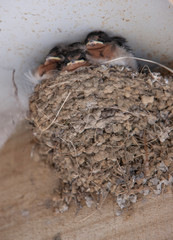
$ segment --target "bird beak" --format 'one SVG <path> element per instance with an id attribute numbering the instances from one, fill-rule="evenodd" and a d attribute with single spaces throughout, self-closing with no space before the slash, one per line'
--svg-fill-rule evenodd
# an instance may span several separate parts
<path id="1" fill-rule="evenodd" d="M 101 45 L 99 44 L 103 44 L 103 42 L 94 40 L 90 41 L 85 45 L 90 46 L 94 46 L 98 44 Z"/>
<path id="2" fill-rule="evenodd" d="M 86 61 L 82 60 L 75 60 L 77 61 L 72 61 L 68 63 L 67 62 L 67 66 L 75 64 L 76 64 L 80 63 L 78 64 L 83 63 Z"/>
<path id="3" fill-rule="evenodd" d="M 50 60 L 61 61 L 61 58 L 60 57 L 56 57 L 50 56 L 46 58 L 46 61 Z"/>

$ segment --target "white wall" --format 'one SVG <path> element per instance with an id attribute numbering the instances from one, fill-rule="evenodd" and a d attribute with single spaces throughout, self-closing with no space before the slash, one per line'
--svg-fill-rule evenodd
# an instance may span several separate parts
<path id="1" fill-rule="evenodd" d="M 167 0 L 145 0 L 143 1 L 134 0 L 77 0 L 0 0 L 0 44 L 1 48 L 0 55 L 0 82 L 1 86 L 0 91 L 0 147 L 14 128 L 16 123 L 20 119 L 25 115 L 21 112 L 21 108 L 25 113 L 30 88 L 23 74 L 41 61 L 50 48 L 57 44 L 63 42 L 68 43 L 82 39 L 90 31 L 97 29 L 105 30 L 112 34 L 117 34 L 126 37 L 129 41 L 130 45 L 134 50 L 137 56 L 144 57 L 165 62 L 172 60 L 173 52 L 172 44 L 173 42 L 173 7 Z M 20 106 L 14 96 L 14 90 L 12 82 L 12 72 L 15 68 L 15 80 L 18 87 L 20 100 Z"/>

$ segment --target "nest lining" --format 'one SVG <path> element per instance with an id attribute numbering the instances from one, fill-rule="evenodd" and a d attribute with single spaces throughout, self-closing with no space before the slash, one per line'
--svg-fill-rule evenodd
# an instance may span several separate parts
<path id="1" fill-rule="evenodd" d="M 155 79 L 148 75 L 136 73 L 127 68 L 105 66 L 89 67 L 72 72 L 64 72 L 55 77 L 44 80 L 36 86 L 33 94 L 30 99 L 30 121 L 33 126 L 33 133 L 39 143 L 39 154 L 44 161 L 54 167 L 58 173 L 59 184 L 56 189 L 57 197 L 54 201 L 54 206 L 61 212 L 67 210 L 73 198 L 79 205 L 84 201 L 89 208 L 93 202 L 99 202 L 109 194 L 115 197 L 117 203 L 122 210 L 142 195 L 146 195 L 151 191 L 156 194 L 160 194 L 173 183 L 173 83 L 172 78 L 166 79 L 160 76 Z"/>

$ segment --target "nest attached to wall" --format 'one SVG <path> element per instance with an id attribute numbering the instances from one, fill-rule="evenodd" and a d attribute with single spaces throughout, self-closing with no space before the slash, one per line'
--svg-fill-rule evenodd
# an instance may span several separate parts
<path id="1" fill-rule="evenodd" d="M 109 67 L 104 65 L 96 67 L 89 67 L 72 72 L 64 72 L 53 78 L 46 79 L 36 86 L 33 94 L 30 99 L 30 121 L 33 126 L 33 133 L 39 143 L 39 154 L 44 161 L 54 167 L 58 173 L 59 184 L 56 190 L 57 196 L 54 200 L 54 206 L 61 212 L 67 210 L 73 198 L 79 204 L 85 203 L 89 207 L 94 203 L 101 203 L 110 193 L 116 200 L 121 210 L 126 207 L 132 202 L 136 202 L 136 199 L 143 195 L 147 195 L 151 190 L 157 195 L 169 188 L 173 182 L 173 78 L 164 78 L 156 74 L 149 75 L 133 72 L 127 68 L 115 67 Z"/>

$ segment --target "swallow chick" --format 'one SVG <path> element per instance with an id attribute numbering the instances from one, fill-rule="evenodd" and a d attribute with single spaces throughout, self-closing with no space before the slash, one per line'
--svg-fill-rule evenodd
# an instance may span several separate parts
<path id="1" fill-rule="evenodd" d="M 80 49 L 74 49 L 76 50 L 69 51 L 66 55 L 66 59 L 62 68 L 62 71 L 73 71 L 79 68 L 83 67 L 88 66 L 90 65 L 87 60 L 86 57 L 85 51 L 84 51 Z"/>
<path id="2" fill-rule="evenodd" d="M 57 47 L 52 48 L 46 57 L 44 63 L 38 66 L 38 67 L 33 73 L 33 78 L 37 81 L 44 79 L 48 77 L 50 77 L 55 73 L 56 73 L 61 70 L 62 63 L 65 61 L 65 56 L 63 48 L 61 47 L 55 46 Z"/>
<path id="3" fill-rule="evenodd" d="M 63 62 L 65 60 L 65 56 L 64 56 L 66 52 L 65 49 L 65 47 L 63 46 L 57 46 L 53 48 L 52 48 L 46 57 L 45 63 L 43 64 L 46 64 L 52 62 Z"/>
<path id="4" fill-rule="evenodd" d="M 93 63 L 94 64 L 103 64 L 107 62 L 108 61 L 113 60 L 107 64 L 112 65 L 117 65 L 128 66 L 132 68 L 133 70 L 137 71 L 138 69 L 137 63 L 135 59 L 133 59 L 133 54 L 130 48 L 128 47 L 126 39 L 122 37 L 117 36 L 113 37 L 110 37 L 105 33 L 101 31 L 96 31 L 89 33 L 85 40 L 86 48 L 86 56 L 89 62 Z"/>
<path id="5" fill-rule="evenodd" d="M 50 71 L 55 70 L 61 70 L 62 67 L 66 64 L 70 65 L 70 62 L 72 62 L 72 58 L 71 60 L 70 57 L 75 59 L 74 60 L 78 60 L 77 59 L 79 56 L 79 58 L 83 56 L 81 56 L 82 50 L 84 50 L 85 45 L 80 42 L 75 42 L 71 44 L 70 44 L 66 46 L 66 45 L 57 46 L 50 50 L 50 51 L 47 56 L 45 61 L 44 64 L 39 66 L 38 71 L 39 75 L 42 76 Z M 73 66 L 77 66 L 75 61 L 75 62 L 73 61 Z M 80 56 L 76 54 L 78 52 L 79 55 L 80 53 Z M 81 60 L 81 65 L 82 63 L 82 57 Z M 81 49 L 81 52 L 78 50 Z M 78 64 L 79 66 L 79 61 Z"/>
<path id="6" fill-rule="evenodd" d="M 84 43 L 90 47 L 96 47 L 96 46 L 98 47 L 102 45 L 105 41 L 108 41 L 109 37 L 105 32 L 101 31 L 92 31 L 94 32 L 90 32 L 87 36 L 84 42 Z"/>

